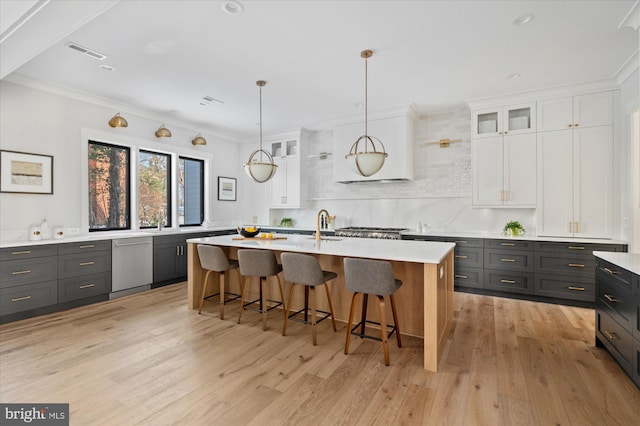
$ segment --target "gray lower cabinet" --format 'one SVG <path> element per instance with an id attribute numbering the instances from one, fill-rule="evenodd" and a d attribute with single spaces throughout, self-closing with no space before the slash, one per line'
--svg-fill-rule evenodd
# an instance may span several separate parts
<path id="1" fill-rule="evenodd" d="M 607 348 L 607 350 L 640 389 L 640 341 L 639 337 L 640 325 L 640 292 L 634 290 L 640 279 L 637 275 L 599 258 L 596 262 L 596 346 Z"/>
<path id="2" fill-rule="evenodd" d="M 0 288 L 0 316 L 8 315 L 57 304 L 57 280 L 48 281 L 21 285 L 12 287 Z"/>
<path id="3" fill-rule="evenodd" d="M 108 295 L 111 291 L 111 240 L 102 240 L 101 241 L 78 243 L 70 243 L 60 244 L 58 258 L 58 299 L 60 303 L 102 295 Z"/>
<path id="4" fill-rule="evenodd" d="M 533 294 L 534 262 L 533 243 L 529 241 L 519 240 L 485 240 L 484 251 L 484 288 L 504 292 L 530 295 Z"/>

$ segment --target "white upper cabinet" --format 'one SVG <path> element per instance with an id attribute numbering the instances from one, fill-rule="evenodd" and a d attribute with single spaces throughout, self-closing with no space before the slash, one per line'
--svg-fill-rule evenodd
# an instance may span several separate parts
<path id="1" fill-rule="evenodd" d="M 610 125 L 613 123 L 613 93 L 610 91 L 605 92 L 543 100 L 537 103 L 537 132 L 560 130 L 574 128 Z"/>
<path id="2" fill-rule="evenodd" d="M 270 208 L 297 208 L 304 207 L 306 200 L 306 188 L 305 169 L 302 165 L 302 162 L 306 161 L 306 156 L 303 155 L 309 142 L 309 132 L 303 129 L 298 132 L 288 133 L 276 139 L 272 139 L 267 144 L 267 148 L 273 157 L 275 163 L 278 167 L 276 173 L 270 181 Z"/>
<path id="3" fill-rule="evenodd" d="M 536 126 L 536 113 L 535 102 L 483 109 L 473 111 L 472 126 L 472 138 L 479 138 L 535 132 Z"/>

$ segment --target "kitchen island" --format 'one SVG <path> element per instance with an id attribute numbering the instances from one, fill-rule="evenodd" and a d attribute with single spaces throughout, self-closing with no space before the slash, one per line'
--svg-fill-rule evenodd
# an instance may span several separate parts
<path id="1" fill-rule="evenodd" d="M 188 239 L 188 309 L 197 309 L 202 291 L 205 272 L 201 267 L 197 251 L 197 244 L 208 244 L 222 247 L 229 258 L 237 258 L 237 250 L 243 248 L 265 249 L 274 251 L 278 259 L 281 252 L 296 252 L 312 254 L 318 258 L 323 269 L 336 272 L 339 277 L 329 282 L 336 319 L 346 322 L 350 308 L 351 293 L 346 289 L 344 281 L 343 258 L 350 257 L 385 260 L 390 261 L 393 267 L 394 275 L 405 283 L 396 294 L 396 302 L 398 309 L 398 320 L 402 333 L 422 337 L 424 341 L 424 369 L 436 372 L 453 320 L 454 243 L 432 242 L 325 237 L 319 242 L 307 235 L 275 235 L 283 239 L 240 239 L 236 234 L 215 237 Z M 230 282 L 225 284 L 228 291 L 240 292 L 240 287 L 234 274 L 229 274 Z M 298 309 L 304 305 L 301 297 L 293 301 L 293 308 Z M 379 315 L 371 308 L 367 316 L 376 322 Z M 326 308 L 319 299 L 319 310 Z"/>

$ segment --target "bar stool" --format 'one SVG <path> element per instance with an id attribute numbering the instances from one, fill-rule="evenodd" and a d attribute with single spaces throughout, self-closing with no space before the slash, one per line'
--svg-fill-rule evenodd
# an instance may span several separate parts
<path id="1" fill-rule="evenodd" d="M 280 279 L 278 275 L 282 270 L 282 265 L 278 264 L 275 256 L 273 252 L 269 250 L 249 249 L 241 249 L 237 251 L 239 263 L 240 273 L 246 279 L 242 293 L 240 313 L 238 319 L 238 324 L 240 323 L 242 315 L 244 309 L 257 311 L 262 314 L 263 324 L 263 330 L 267 330 L 267 312 L 275 308 L 284 304 L 284 298 L 282 286 Z M 267 278 L 273 276 L 277 277 L 281 298 L 280 302 L 273 300 L 267 299 L 263 288 Z M 248 286 L 246 277 L 258 277 L 260 285 L 259 287 L 260 295 L 259 299 L 245 303 L 246 294 Z M 260 308 L 251 308 L 247 306 L 258 303 Z M 267 302 L 271 302 L 271 306 L 267 306 Z"/>
<path id="2" fill-rule="evenodd" d="M 347 289 L 354 292 L 350 310 L 345 347 L 345 354 L 348 354 L 350 339 L 351 334 L 380 341 L 382 342 L 385 365 L 389 366 L 389 358 L 388 339 L 395 331 L 398 347 L 402 347 L 397 317 L 394 294 L 402 285 L 402 281 L 395 279 L 390 262 L 377 260 L 344 258 L 345 285 Z M 368 298 L 369 294 L 377 296 L 380 314 L 380 323 L 369 321 L 366 318 Z M 351 329 L 358 294 L 363 294 L 362 316 L 361 321 Z M 388 326 L 386 322 L 386 311 L 384 298 L 387 294 L 390 298 L 394 324 L 393 326 Z M 381 338 L 376 337 L 365 334 L 365 327 L 366 323 L 379 325 Z M 387 332 L 387 327 L 392 327 L 391 331 Z M 355 331 L 360 327 L 360 333 Z"/>
<path id="3" fill-rule="evenodd" d="M 332 321 L 334 333 L 337 331 L 329 288 L 326 282 L 337 277 L 336 273 L 322 270 L 316 257 L 310 255 L 295 253 L 282 253 L 281 258 L 284 276 L 285 281 L 291 283 L 285 315 L 283 330 L 283 336 L 286 335 L 287 322 L 289 318 L 295 321 L 299 321 L 312 326 L 312 336 L 313 346 L 317 345 L 316 332 L 316 324 L 322 321 L 330 316 Z M 296 285 L 303 285 L 305 290 L 304 307 L 296 312 L 288 314 L 291 307 L 293 291 Z M 315 289 L 318 285 L 324 285 L 330 312 L 315 309 L 317 304 Z M 311 307 L 311 322 L 308 318 L 309 302 L 309 295 L 312 300 Z M 316 312 L 323 314 L 321 318 L 316 321 Z M 303 319 L 295 318 L 299 313 L 304 313 Z"/>
<path id="4" fill-rule="evenodd" d="M 202 294 L 198 314 L 201 314 L 204 301 L 206 299 L 212 298 L 219 295 L 220 313 L 220 320 L 224 319 L 224 305 L 228 302 L 240 298 L 240 294 L 225 292 L 225 272 L 229 270 L 235 270 L 238 275 L 238 279 L 240 283 L 240 274 L 238 270 L 238 261 L 234 260 L 228 260 L 224 252 L 220 247 L 200 244 L 197 248 L 201 266 L 203 269 L 207 270 L 204 281 Z M 205 297 L 209 277 L 212 272 L 219 273 L 219 293 Z M 227 297 L 228 294 L 232 297 Z"/>

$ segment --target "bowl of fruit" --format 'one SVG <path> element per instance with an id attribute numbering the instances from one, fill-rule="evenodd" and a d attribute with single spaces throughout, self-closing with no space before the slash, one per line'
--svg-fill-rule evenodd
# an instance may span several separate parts
<path id="1" fill-rule="evenodd" d="M 251 226 L 247 227 L 238 227 L 238 232 L 244 237 L 248 238 L 252 238 L 259 234 L 260 232 L 260 228 L 254 226 Z"/>

